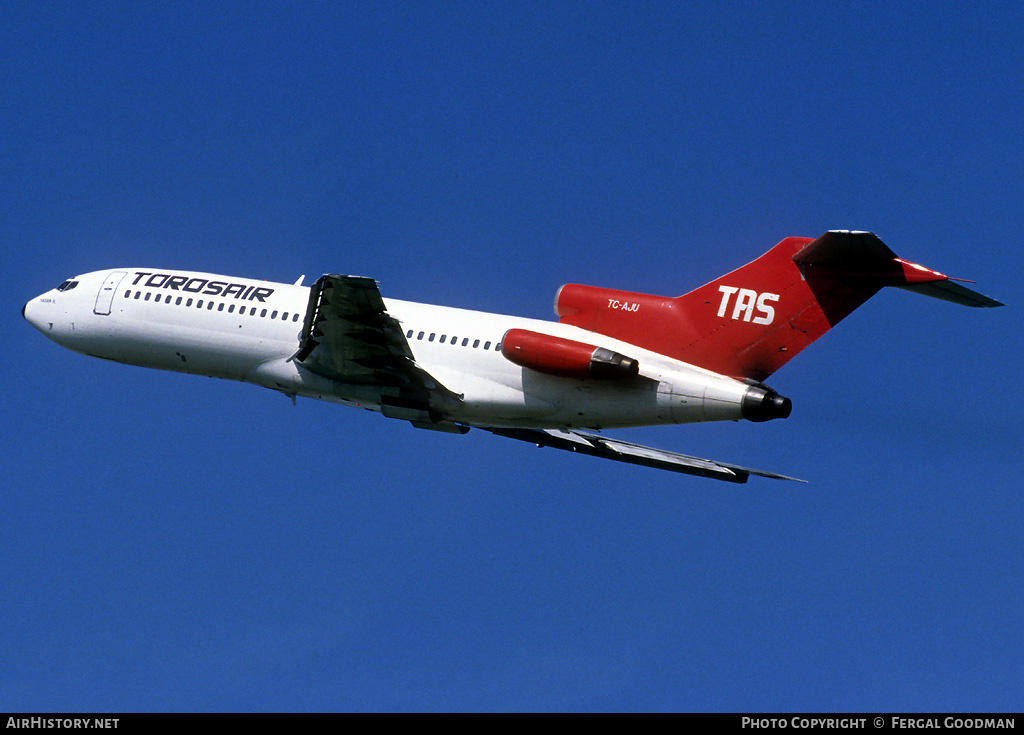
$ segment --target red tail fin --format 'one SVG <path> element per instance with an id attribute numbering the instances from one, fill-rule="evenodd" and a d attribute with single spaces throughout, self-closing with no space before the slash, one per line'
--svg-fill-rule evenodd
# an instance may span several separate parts
<path id="1" fill-rule="evenodd" d="M 950 281 L 946 276 L 901 260 L 872 233 L 831 231 L 816 239 L 789 237 L 752 262 L 677 299 L 569 284 L 561 288 L 556 298 L 556 311 L 561 321 L 619 339 L 722 374 L 762 381 L 886 285 L 897 286 L 970 306 L 997 306 L 1001 304 Z"/>

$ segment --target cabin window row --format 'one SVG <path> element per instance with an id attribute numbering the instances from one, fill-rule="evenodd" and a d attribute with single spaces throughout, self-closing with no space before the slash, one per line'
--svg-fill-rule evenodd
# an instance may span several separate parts
<path id="1" fill-rule="evenodd" d="M 210 300 L 187 298 L 180 296 L 176 297 L 172 294 L 163 294 L 157 293 L 152 300 L 157 303 L 163 302 L 171 305 L 174 298 L 174 305 L 183 305 L 190 308 L 195 303 L 196 308 L 202 309 L 205 303 L 206 310 L 216 310 L 221 312 L 225 311 L 225 303 Z M 258 307 L 247 307 L 243 305 L 238 307 L 237 311 L 238 315 L 247 315 L 256 316 L 258 311 L 261 318 L 265 318 L 269 315 L 269 319 L 278 319 L 280 313 L 281 321 L 288 321 L 297 322 L 301 315 L 297 312 L 292 313 L 285 311 L 262 309 Z M 150 292 L 135 291 L 133 299 L 150 301 L 154 294 Z M 236 312 L 236 304 L 228 304 L 226 311 L 231 314 Z M 132 290 L 127 290 L 124 295 L 126 299 L 131 298 L 133 294 Z"/>
<path id="2" fill-rule="evenodd" d="M 427 334 L 425 331 L 417 331 L 409 329 L 406 334 L 407 339 L 413 339 L 415 333 L 415 339 L 433 342 L 437 337 L 437 332 Z M 438 340 L 439 343 L 443 344 L 458 345 L 459 338 L 453 335 L 449 338 L 447 334 L 442 334 Z M 462 338 L 461 343 L 463 347 L 470 346 L 473 348 L 480 348 L 482 340 L 478 339 Z M 483 341 L 483 350 L 490 350 L 492 346 L 492 341 Z M 501 343 L 494 343 L 494 350 L 501 350 Z"/>

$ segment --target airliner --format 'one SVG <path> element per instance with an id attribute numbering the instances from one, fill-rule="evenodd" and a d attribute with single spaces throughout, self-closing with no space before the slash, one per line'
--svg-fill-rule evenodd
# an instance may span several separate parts
<path id="1" fill-rule="evenodd" d="M 308 286 L 210 274 L 157 268 L 118 268 L 77 275 L 25 304 L 22 315 L 49 339 L 70 350 L 121 363 L 247 382 L 295 397 L 313 398 L 374 411 L 423 429 L 462 434 L 475 427 L 509 438 L 613 460 L 739 483 L 753 476 L 793 480 L 784 475 L 694 457 L 611 438 L 601 431 L 626 427 L 744 420 L 759 422 L 789 417 L 792 403 L 764 383 L 779 368 L 886 285 L 973 307 L 1002 305 L 944 275 L 901 259 L 870 232 L 830 231 L 817 238 L 789 237 L 750 263 L 684 295 L 665 297 L 576 284 L 563 285 L 555 296 L 555 322 L 383 298 L 373 278 L 328 274 Z"/>

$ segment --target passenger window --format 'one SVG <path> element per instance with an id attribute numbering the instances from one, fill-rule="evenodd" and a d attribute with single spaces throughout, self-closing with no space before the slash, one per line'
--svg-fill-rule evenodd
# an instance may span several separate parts
<path id="1" fill-rule="evenodd" d="M 440 344 L 444 344 L 446 340 L 446 335 L 442 335 L 439 340 Z"/>
<path id="2" fill-rule="evenodd" d="M 147 301 L 149 301 L 151 297 L 152 294 L 150 292 L 146 292 L 144 300 Z"/>
<path id="3" fill-rule="evenodd" d="M 224 304 L 219 302 L 217 311 L 223 311 L 224 309 Z"/>
<path id="4" fill-rule="evenodd" d="M 491 345 L 490 341 L 486 341 L 488 342 L 485 342 L 484 347 L 485 350 L 489 350 Z"/>
<path id="5" fill-rule="evenodd" d="M 267 311 L 266 309 L 263 309 L 260 314 L 260 317 L 266 317 Z"/>
<path id="6" fill-rule="evenodd" d="M 480 341 L 479 339 L 475 339 L 473 343 L 473 348 L 475 348 L 479 347 Z"/>
<path id="7" fill-rule="evenodd" d="M 288 312 L 283 312 L 282 315 L 282 321 L 287 321 L 288 319 Z"/>
<path id="8" fill-rule="evenodd" d="M 175 305 L 180 305 L 182 301 L 182 297 L 178 296 L 175 301 Z"/>
<path id="9" fill-rule="evenodd" d="M 468 338 L 463 338 L 462 342 L 462 346 L 467 346 L 468 342 Z"/>
<path id="10" fill-rule="evenodd" d="M 234 304 L 230 304 L 228 310 L 229 313 L 233 313 L 235 309 L 235 305 Z"/>
<path id="11" fill-rule="evenodd" d="M 189 307 L 191 307 L 193 302 L 193 299 L 192 298 L 188 298 L 186 302 L 186 306 Z"/>
<path id="12" fill-rule="evenodd" d="M 419 340 L 422 340 L 424 336 L 424 332 L 422 331 L 420 331 L 417 336 L 418 341 Z"/>
<path id="13" fill-rule="evenodd" d="M 297 322 L 299 318 L 299 313 L 295 313 L 292 318 L 293 323 L 294 322 Z"/>
<path id="14" fill-rule="evenodd" d="M 140 298 L 141 294 L 141 292 L 136 291 L 134 297 L 137 301 Z"/>
<path id="15" fill-rule="evenodd" d="M 200 308 L 200 310 L 203 306 L 204 301 L 202 300 L 198 300 L 197 304 L 197 308 Z"/>
<path id="16" fill-rule="evenodd" d="M 413 335 L 413 330 L 408 330 L 406 335 L 407 339 L 411 339 Z"/>
<path id="17" fill-rule="evenodd" d="M 207 305 L 207 309 L 210 310 L 212 310 L 215 304 L 215 302 L 211 301 L 209 301 Z"/>
<path id="18" fill-rule="evenodd" d="M 432 343 L 435 338 L 436 333 L 431 333 L 429 336 L 428 341 Z"/>
<path id="19" fill-rule="evenodd" d="M 130 289 L 125 292 L 124 298 L 129 298 L 131 293 Z"/>
<path id="20" fill-rule="evenodd" d="M 271 319 L 276 319 L 278 314 L 278 310 L 274 310 L 271 315 Z"/>

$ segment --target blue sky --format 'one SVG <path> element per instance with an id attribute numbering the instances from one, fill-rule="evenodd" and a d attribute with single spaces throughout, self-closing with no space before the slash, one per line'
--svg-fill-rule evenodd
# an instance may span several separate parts
<path id="1" fill-rule="evenodd" d="M 0 509 L 0 710 L 474 710 L 1019 711 L 1024 682 L 1020 325 L 1022 124 L 1020 10 L 1015 3 L 443 3 L 30 3 L 0 5 L 0 215 L 6 320 Z M 564 281 L 676 296 L 752 259 L 786 236 L 815 236 L 830 228 L 873 230 L 902 257 L 978 283 L 977 289 L 1009 305 L 997 310 L 967 309 L 900 291 L 883 291 L 769 381 L 795 404 L 788 421 L 638 429 L 617 434 L 655 446 L 803 477 L 807 485 L 756 480 L 739 487 L 531 447 L 475 431 L 462 438 L 415 430 L 403 422 L 237 384 L 106 363 L 61 350 L 20 318 L 22 303 L 77 273 L 118 266 L 192 269 L 284 281 L 336 272 L 374 276 L 386 296 L 544 318 Z"/>

